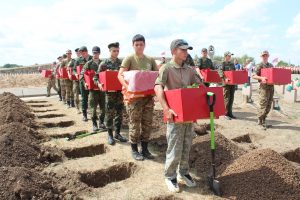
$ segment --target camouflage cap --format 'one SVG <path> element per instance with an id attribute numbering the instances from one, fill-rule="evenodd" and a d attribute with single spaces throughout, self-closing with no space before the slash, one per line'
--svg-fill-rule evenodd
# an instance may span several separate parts
<path id="1" fill-rule="evenodd" d="M 207 48 L 202 48 L 201 52 L 202 51 L 203 52 L 207 52 Z"/>
<path id="2" fill-rule="evenodd" d="M 172 41 L 170 47 L 171 51 L 176 48 L 185 49 L 193 50 L 192 49 L 194 48 L 190 46 L 189 46 L 187 42 L 188 41 L 186 41 L 182 39 L 176 39 Z"/>
<path id="3" fill-rule="evenodd" d="M 231 55 L 235 55 L 229 51 L 225 51 L 227 52 L 224 52 L 224 56 Z"/>
<path id="4" fill-rule="evenodd" d="M 79 51 L 82 51 L 86 52 L 87 51 L 87 47 L 85 46 L 83 46 L 79 48 Z"/>
<path id="5" fill-rule="evenodd" d="M 269 52 L 266 50 L 261 52 L 261 56 L 266 55 L 270 56 L 269 55 Z"/>
<path id="6" fill-rule="evenodd" d="M 116 43 L 110 43 L 108 46 L 109 49 L 113 47 L 115 48 L 119 48 L 119 42 L 114 42 Z"/>

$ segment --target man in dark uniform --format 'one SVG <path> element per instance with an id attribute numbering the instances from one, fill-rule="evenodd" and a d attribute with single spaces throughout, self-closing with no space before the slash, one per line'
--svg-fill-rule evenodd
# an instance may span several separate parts
<path id="1" fill-rule="evenodd" d="M 108 143 L 111 145 L 115 144 L 115 140 L 113 139 L 116 139 L 121 142 L 127 142 L 127 139 L 120 134 L 121 126 L 122 125 L 123 111 L 124 106 L 123 101 L 123 96 L 121 92 L 122 91 L 106 91 L 105 94 L 106 109 L 105 118 L 105 126 L 107 127 L 108 131 Z M 110 58 L 106 59 L 101 62 L 99 66 L 98 71 L 94 78 L 94 81 L 98 83 L 99 88 L 102 90 L 102 86 L 98 81 L 98 77 L 99 73 L 108 70 L 114 71 L 118 71 L 122 62 L 118 57 L 119 53 L 119 44 L 117 41 L 116 43 L 112 43 L 108 45 L 108 46 L 110 53 Z M 113 125 L 115 131 L 115 135 L 113 138 Z"/>
<path id="2" fill-rule="evenodd" d="M 230 62 L 232 54 L 231 52 L 227 51 L 224 54 L 224 62 L 222 62 L 222 66 L 219 68 L 218 72 L 220 76 L 223 81 L 224 95 L 224 100 L 226 112 L 225 115 L 225 119 L 229 120 L 234 119 L 237 117 L 233 116 L 232 109 L 234 98 L 235 89 L 235 85 L 229 85 L 225 83 L 228 81 L 226 77 L 224 75 L 224 71 L 235 71 L 235 67 L 233 63 L 231 62 Z"/>
<path id="3" fill-rule="evenodd" d="M 207 49 L 205 48 L 203 48 L 201 52 L 202 56 L 201 59 L 200 57 L 196 66 L 200 69 L 199 70 L 205 69 L 209 69 L 214 70 L 213 64 L 211 60 L 207 57 L 208 53 Z M 209 87 L 210 83 L 204 83 L 205 86 Z M 200 74 L 199 74 L 202 79 L 203 79 L 202 75 Z"/>
<path id="4" fill-rule="evenodd" d="M 79 83 L 80 88 L 81 96 L 82 107 L 83 121 L 88 121 L 87 116 L 88 100 L 89 90 L 86 89 L 84 83 L 83 77 L 83 73 L 81 71 Z M 87 64 L 85 63 L 91 60 L 92 60 L 92 56 L 88 54 L 88 51 L 86 46 L 83 46 L 79 48 L 79 50 L 81 54 L 80 58 L 76 60 L 75 65 L 76 66 L 83 65 Z"/>

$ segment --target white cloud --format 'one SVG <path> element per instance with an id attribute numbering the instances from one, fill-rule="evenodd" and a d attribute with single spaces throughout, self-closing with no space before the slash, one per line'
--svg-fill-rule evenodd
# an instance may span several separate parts
<path id="1" fill-rule="evenodd" d="M 169 56 L 169 43 L 176 38 L 183 38 L 193 45 L 195 50 L 191 54 L 199 53 L 201 48 L 213 44 L 216 48 L 217 54 L 221 55 L 227 49 L 232 51 L 239 55 L 247 53 L 251 55 L 259 54 L 261 50 L 271 46 L 270 35 L 267 27 L 258 27 L 249 26 L 250 22 L 260 21 L 265 18 L 266 14 L 264 7 L 269 0 L 256 0 L 250 1 L 234 0 L 219 10 L 210 9 L 219 2 L 212 0 L 201 0 L 197 1 L 191 0 L 167 0 L 157 1 L 135 0 L 126 1 L 118 0 L 103 1 L 93 0 L 84 1 L 76 0 L 60 0 L 50 6 L 26 6 L 12 17 L 2 18 L 0 25 L 2 29 L 0 35 L 0 46 L 5 47 L 0 49 L 1 56 L 0 64 L 10 63 L 29 64 L 50 62 L 67 49 L 74 49 L 85 44 L 90 49 L 95 45 L 99 45 L 102 50 L 102 57 L 107 57 L 107 44 L 116 41 L 121 42 L 121 56 L 125 56 L 131 52 L 131 39 L 134 34 L 140 33 L 145 35 L 147 44 L 146 53 L 153 56 L 159 56 L 162 51 L 166 51 Z"/>

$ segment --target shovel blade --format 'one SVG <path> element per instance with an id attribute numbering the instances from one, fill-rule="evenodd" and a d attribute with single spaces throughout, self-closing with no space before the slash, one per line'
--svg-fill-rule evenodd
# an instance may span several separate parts
<path id="1" fill-rule="evenodd" d="M 220 182 L 212 177 L 213 176 L 209 176 L 208 179 L 208 183 L 210 190 L 212 190 L 213 191 L 215 195 L 220 196 L 222 195 L 221 191 Z"/>

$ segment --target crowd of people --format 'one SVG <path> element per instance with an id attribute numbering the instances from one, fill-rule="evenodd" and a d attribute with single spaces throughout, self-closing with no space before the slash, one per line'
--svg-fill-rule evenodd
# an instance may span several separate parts
<path id="1" fill-rule="evenodd" d="M 53 64 L 53 73 L 49 80 L 49 84 L 47 89 L 49 97 L 51 86 L 59 93 L 59 100 L 66 104 L 67 108 L 77 108 L 78 114 L 82 114 L 82 121 L 88 121 L 87 113 L 89 108 L 90 117 L 93 131 L 103 130 L 107 130 L 108 144 L 114 145 L 116 141 L 124 143 L 129 140 L 131 147 L 131 152 L 133 159 L 140 161 L 147 159 L 155 159 L 155 156 L 149 151 L 148 146 L 152 128 L 152 122 L 154 107 L 153 95 L 144 96 L 136 99 L 130 103 L 124 104 L 121 91 L 102 91 L 102 86 L 99 81 L 98 76 L 99 73 L 107 70 L 113 70 L 118 71 L 118 78 L 124 89 L 128 89 L 128 84 L 124 79 L 123 74 L 127 71 L 134 70 L 159 71 L 154 88 L 156 97 L 161 105 L 167 118 L 167 131 L 166 135 L 168 147 L 166 152 L 165 173 L 164 171 L 166 185 L 171 192 L 179 192 L 178 180 L 182 181 L 189 187 L 195 187 L 196 183 L 193 179 L 189 172 L 189 155 L 191 147 L 193 135 L 193 122 L 177 123 L 172 122 L 173 116 L 177 115 L 173 110 L 169 108 L 164 95 L 164 91 L 173 89 L 184 88 L 190 85 L 199 84 L 209 87 L 210 83 L 203 83 L 201 74 L 198 73 L 193 66 L 200 69 L 210 69 L 215 70 L 213 63 L 207 55 L 207 48 L 201 50 L 202 57 L 195 63 L 187 51 L 194 49 L 185 40 L 181 39 L 173 40 L 170 45 L 170 50 L 173 58 L 169 62 L 163 61 L 162 65 L 159 70 L 154 58 L 144 55 L 145 43 L 145 37 L 137 33 L 132 39 L 132 45 L 134 52 L 123 60 L 118 59 L 120 48 L 119 42 L 115 42 L 108 45 L 108 50 L 111 56 L 106 59 L 100 59 L 101 52 L 100 47 L 96 46 L 92 47 L 92 55 L 89 55 L 87 47 L 83 46 L 79 48 L 75 49 L 76 58 L 72 58 L 72 50 L 67 50 L 65 54 L 57 58 L 58 62 Z M 258 114 L 258 125 L 264 129 L 268 127 L 266 119 L 271 107 L 274 91 L 274 85 L 266 85 L 266 78 L 261 76 L 261 69 L 273 67 L 268 61 L 269 55 L 269 51 L 264 51 L 260 54 L 261 58 L 261 62 L 257 67 L 256 72 L 253 73 L 251 61 L 247 60 L 246 68 L 248 71 L 249 83 L 251 78 L 258 80 L 260 85 L 259 87 L 260 107 Z M 236 59 L 232 62 L 232 53 L 227 50 L 224 54 L 224 60 L 221 67 L 217 69 L 223 83 L 224 93 L 224 101 L 226 110 L 225 119 L 229 120 L 236 119 L 233 113 L 234 94 L 236 89 L 234 85 L 227 84 L 227 79 L 224 75 L 224 71 L 240 70 L 241 68 Z M 62 79 L 55 79 L 59 69 L 66 68 L 69 74 L 71 70 L 76 75 L 76 66 L 83 65 L 78 80 Z M 95 70 L 94 81 L 98 88 L 93 90 L 88 90 L 84 77 L 85 70 Z M 129 117 L 129 139 L 121 134 L 122 115 L 125 106 Z"/>

